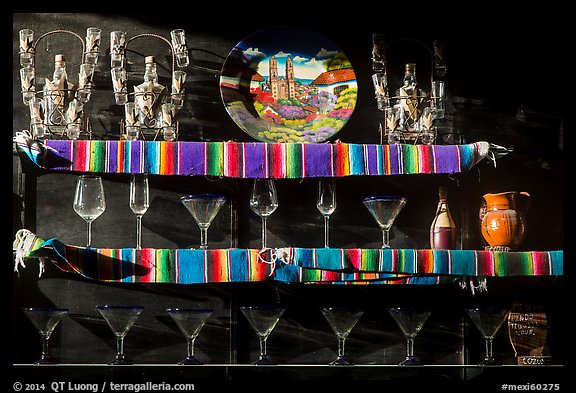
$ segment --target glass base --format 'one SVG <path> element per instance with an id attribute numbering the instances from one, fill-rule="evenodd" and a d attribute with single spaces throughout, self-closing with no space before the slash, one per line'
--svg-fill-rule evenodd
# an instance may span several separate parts
<path id="1" fill-rule="evenodd" d="M 39 360 L 33 363 L 38 365 L 49 364 L 58 364 L 59 362 L 55 359 L 46 355 Z"/>
<path id="2" fill-rule="evenodd" d="M 263 355 L 259 357 L 260 358 L 251 364 L 255 365 L 269 365 L 273 364 L 273 363 L 270 358 L 267 355 Z"/>
<path id="3" fill-rule="evenodd" d="M 336 358 L 336 359 L 329 363 L 329 365 L 351 365 L 354 364 L 349 361 L 344 356 L 340 356 Z"/>
<path id="4" fill-rule="evenodd" d="M 496 362 L 494 358 L 492 357 L 487 357 L 482 360 L 482 361 L 478 363 L 479 366 L 496 365 Z"/>
<path id="5" fill-rule="evenodd" d="M 188 356 L 183 360 L 178 363 L 180 365 L 201 365 L 202 363 L 192 356 L 193 357 Z"/>
<path id="6" fill-rule="evenodd" d="M 398 364 L 401 366 L 409 366 L 420 365 L 423 363 L 415 357 L 406 357 L 406 359 Z"/>
<path id="7" fill-rule="evenodd" d="M 127 359 L 124 355 L 119 355 L 121 356 L 117 356 L 115 359 L 108 363 L 108 365 L 132 365 L 133 363 L 132 361 Z"/>

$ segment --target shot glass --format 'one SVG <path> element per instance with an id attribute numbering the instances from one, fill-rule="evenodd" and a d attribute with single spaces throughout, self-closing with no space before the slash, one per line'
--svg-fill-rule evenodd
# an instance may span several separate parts
<path id="1" fill-rule="evenodd" d="M 135 104 L 134 102 L 127 102 L 124 104 L 125 110 L 125 135 L 127 140 L 134 140 L 138 139 L 140 131 L 139 119 Z"/>
<path id="2" fill-rule="evenodd" d="M 41 100 L 35 97 L 33 97 L 29 102 L 29 107 L 31 123 L 30 124 L 30 130 L 32 134 L 35 139 L 41 138 L 45 135 L 45 131 L 42 119 L 42 115 Z"/>
<path id="3" fill-rule="evenodd" d="M 126 32 L 120 31 L 112 31 L 110 34 L 110 42 L 111 64 L 111 68 L 120 67 L 124 66 L 124 53 L 126 45 Z"/>
<path id="4" fill-rule="evenodd" d="M 91 85 L 93 65 L 85 63 L 80 65 L 78 84 L 78 88 L 76 94 L 76 96 L 79 101 L 84 103 L 89 101 L 91 94 Z"/>
<path id="5" fill-rule="evenodd" d="M 25 104 L 26 106 L 35 95 L 35 71 L 33 67 L 24 67 L 20 69 L 21 89 L 22 96 L 24 105 Z"/>
<path id="6" fill-rule="evenodd" d="M 186 77 L 186 73 L 183 71 L 174 71 L 172 77 L 172 92 L 171 99 L 176 109 L 180 109 L 183 105 L 184 95 L 184 86 Z"/>
<path id="7" fill-rule="evenodd" d="M 182 29 L 176 29 L 171 31 L 171 39 L 174 49 L 178 67 L 185 67 L 189 65 L 188 47 L 187 49 L 185 31 Z"/>
<path id="8" fill-rule="evenodd" d="M 445 117 L 445 81 L 432 81 L 432 88 L 431 101 L 432 113 L 434 118 L 441 119 Z"/>
<path id="9" fill-rule="evenodd" d="M 396 144 L 401 142 L 402 135 L 401 134 L 399 109 L 394 107 L 389 107 L 385 109 L 386 120 L 385 123 L 385 129 L 387 137 L 388 144 Z"/>
<path id="10" fill-rule="evenodd" d="M 125 105 L 127 101 L 127 76 L 125 68 L 121 67 L 115 67 L 111 69 L 112 81 L 116 105 Z"/>
<path id="11" fill-rule="evenodd" d="M 85 63 L 95 66 L 97 62 L 99 53 L 101 38 L 101 31 L 99 28 L 91 27 L 87 29 L 86 36 L 86 44 Z"/>
<path id="12" fill-rule="evenodd" d="M 375 96 L 379 110 L 383 111 L 390 106 L 390 100 L 388 96 L 387 87 L 387 79 L 385 73 L 376 73 L 372 75 L 373 84 L 375 93 Z"/>
<path id="13" fill-rule="evenodd" d="M 33 30 L 29 29 L 21 29 L 19 32 L 19 51 L 20 63 L 21 67 L 32 67 L 34 59 L 34 48 L 33 44 L 34 34 Z"/>

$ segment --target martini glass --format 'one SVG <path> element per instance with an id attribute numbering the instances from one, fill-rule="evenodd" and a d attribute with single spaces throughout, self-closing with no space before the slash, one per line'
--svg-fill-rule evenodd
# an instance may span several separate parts
<path id="1" fill-rule="evenodd" d="M 259 359 L 252 363 L 255 365 L 266 365 L 273 364 L 267 354 L 266 345 L 268 338 L 286 309 L 281 306 L 248 306 L 239 308 L 249 322 L 251 326 L 258 336 L 260 347 L 260 354 Z"/>
<path id="2" fill-rule="evenodd" d="M 198 195 L 191 195 L 180 197 L 181 201 L 193 217 L 200 229 L 201 235 L 201 244 L 200 249 L 207 249 L 207 231 L 213 220 L 223 205 L 227 201 L 224 196 L 212 194 L 202 194 Z"/>
<path id="3" fill-rule="evenodd" d="M 278 208 L 278 201 L 275 183 L 274 179 L 255 179 L 250 200 L 250 207 L 255 213 L 261 217 L 262 221 L 262 249 L 266 249 L 266 223 L 267 217 L 273 213 Z"/>
<path id="4" fill-rule="evenodd" d="M 421 363 L 414 355 L 414 340 L 430 315 L 431 314 L 431 310 L 425 308 L 407 307 L 395 307 L 388 310 L 391 315 L 401 330 L 407 341 L 407 354 L 405 360 L 398 364 L 401 365 L 420 365 Z"/>
<path id="5" fill-rule="evenodd" d="M 112 365 L 129 365 L 133 364 L 131 360 L 127 359 L 124 353 L 124 338 L 140 315 L 145 307 L 141 306 L 125 306 L 99 305 L 96 308 L 104 318 L 116 337 L 117 353 L 116 358 L 107 364 Z"/>
<path id="6" fill-rule="evenodd" d="M 320 178 L 318 186 L 317 208 L 323 216 L 325 221 L 325 243 L 324 247 L 329 248 L 329 219 L 331 214 L 335 211 L 336 207 L 336 189 L 335 180 L 332 178 Z"/>
<path id="7" fill-rule="evenodd" d="M 343 308 L 330 307 L 326 308 L 321 308 L 322 313 L 330 325 L 338 340 L 338 357 L 329 364 L 332 365 L 351 365 L 352 363 L 345 357 L 345 342 L 349 334 L 352 330 L 361 316 L 363 315 L 363 311 L 351 308 Z"/>
<path id="8" fill-rule="evenodd" d="M 68 314 L 68 309 L 50 308 L 24 308 L 23 311 L 33 324 L 39 333 L 42 339 L 42 352 L 41 359 L 35 362 L 35 364 L 53 364 L 57 363 L 49 354 L 49 339 L 54 330 L 64 316 Z"/>
<path id="9" fill-rule="evenodd" d="M 407 198 L 400 196 L 372 196 L 374 197 L 363 198 L 363 203 L 370 212 L 382 230 L 383 238 L 383 243 L 382 248 L 385 249 L 390 248 L 389 241 L 389 232 L 397 216 L 400 212 L 407 201 Z"/>
<path id="10" fill-rule="evenodd" d="M 194 357 L 194 344 L 197 337 L 205 324 L 214 311 L 213 309 L 201 309 L 179 308 L 169 308 L 167 311 L 180 330 L 187 340 L 187 357 L 177 364 L 182 365 L 199 365 L 203 364 Z"/>
<path id="11" fill-rule="evenodd" d="M 507 308 L 489 307 L 482 308 L 475 308 L 467 309 L 467 312 L 474 324 L 485 339 L 486 349 L 486 354 L 484 359 L 478 365 L 493 365 L 496 363 L 493 355 L 492 345 L 493 339 L 508 316 L 509 311 Z"/>

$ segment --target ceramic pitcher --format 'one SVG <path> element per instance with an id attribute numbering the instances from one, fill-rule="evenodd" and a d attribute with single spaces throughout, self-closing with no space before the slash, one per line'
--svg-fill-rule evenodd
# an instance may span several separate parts
<path id="1" fill-rule="evenodd" d="M 516 249 L 523 242 L 525 231 L 525 215 L 530 203 L 530 195 L 526 192 L 519 192 L 514 191 L 492 194 L 491 193 L 483 195 L 484 203 L 480 211 L 481 227 L 481 232 L 484 239 L 488 245 L 487 249 L 499 251 L 508 251 Z"/>

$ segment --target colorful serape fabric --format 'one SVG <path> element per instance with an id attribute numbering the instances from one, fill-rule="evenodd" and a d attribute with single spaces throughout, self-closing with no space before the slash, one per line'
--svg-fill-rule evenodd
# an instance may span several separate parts
<path id="1" fill-rule="evenodd" d="M 253 249 L 158 249 L 144 248 L 98 249 L 66 245 L 55 239 L 50 239 L 28 251 L 26 257 L 31 258 L 41 256 L 47 258 L 63 271 L 77 273 L 89 279 L 108 282 L 198 284 L 207 283 L 276 281 L 291 283 L 329 283 L 352 284 L 384 283 L 397 284 L 438 284 L 452 281 L 456 278 L 475 276 L 490 277 L 531 276 L 563 276 L 563 251 L 500 252 L 465 250 L 368 249 L 303 248 Z"/>
<path id="2" fill-rule="evenodd" d="M 278 178 L 335 177 L 358 175 L 375 175 L 424 174 L 455 173 L 468 171 L 489 153 L 489 142 L 479 142 L 462 145 L 422 145 L 400 144 L 384 145 L 370 144 L 326 143 L 299 144 L 295 143 L 231 142 L 192 142 L 89 140 L 45 140 L 40 143 L 44 150 L 42 155 L 30 148 L 31 144 L 20 137 L 16 142 L 17 147 L 39 166 L 49 170 L 109 173 L 146 173 L 160 175 L 206 176 L 240 178 Z"/>

